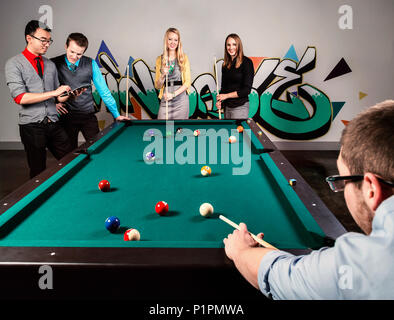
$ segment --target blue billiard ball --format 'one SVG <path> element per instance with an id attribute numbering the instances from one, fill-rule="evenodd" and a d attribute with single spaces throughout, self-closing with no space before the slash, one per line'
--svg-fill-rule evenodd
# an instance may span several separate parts
<path id="1" fill-rule="evenodd" d="M 155 131 L 153 130 L 149 130 L 148 133 L 149 136 L 154 136 L 155 135 Z"/>
<path id="2" fill-rule="evenodd" d="M 146 155 L 146 159 L 150 161 L 150 160 L 154 160 L 155 158 L 155 154 L 152 152 L 148 152 Z"/>
<path id="3" fill-rule="evenodd" d="M 118 218 L 114 216 L 110 216 L 112 217 L 108 217 L 105 221 L 105 225 L 106 229 L 112 233 L 116 232 L 119 228 L 120 226 L 120 222 L 119 218 Z"/>

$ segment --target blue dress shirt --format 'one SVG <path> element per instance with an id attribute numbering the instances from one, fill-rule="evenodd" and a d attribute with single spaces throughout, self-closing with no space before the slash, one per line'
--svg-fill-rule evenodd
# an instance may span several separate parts
<path id="1" fill-rule="evenodd" d="M 321 249 L 304 256 L 297 256 L 281 251 L 273 251 L 265 255 L 259 266 L 258 281 L 260 290 L 266 295 L 275 299 L 394 299 L 394 195 L 381 203 L 375 213 L 372 223 L 372 233 L 368 235 L 352 232 L 346 233 L 337 239 L 334 247 Z"/>

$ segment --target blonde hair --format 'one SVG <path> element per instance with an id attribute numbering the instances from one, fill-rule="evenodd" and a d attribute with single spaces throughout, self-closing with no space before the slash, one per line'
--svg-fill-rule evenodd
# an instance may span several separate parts
<path id="1" fill-rule="evenodd" d="M 180 36 L 180 32 L 175 28 L 172 27 L 168 29 L 167 30 L 164 36 L 163 52 L 162 57 L 162 67 L 166 66 L 165 65 L 168 60 L 168 49 L 167 44 L 169 36 L 170 33 L 174 33 L 177 34 L 178 38 L 178 45 L 176 49 L 176 57 L 178 61 L 179 66 L 182 72 L 183 70 L 184 72 L 185 63 L 185 59 L 183 50 Z"/>
<path id="2" fill-rule="evenodd" d="M 227 42 L 229 38 L 231 38 L 235 40 L 237 47 L 237 51 L 235 59 L 236 61 L 235 67 L 238 68 L 242 64 L 244 56 L 242 41 L 238 35 L 234 33 L 227 35 L 224 46 L 224 61 L 223 65 L 229 70 L 232 64 L 232 60 L 230 55 L 227 50 Z"/>

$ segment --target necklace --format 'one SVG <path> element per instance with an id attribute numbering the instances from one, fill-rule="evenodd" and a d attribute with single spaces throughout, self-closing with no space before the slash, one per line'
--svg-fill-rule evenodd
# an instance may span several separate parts
<path id="1" fill-rule="evenodd" d="M 169 74 L 172 74 L 174 70 L 175 66 L 175 61 L 177 59 L 175 59 L 171 61 L 169 61 Z"/>

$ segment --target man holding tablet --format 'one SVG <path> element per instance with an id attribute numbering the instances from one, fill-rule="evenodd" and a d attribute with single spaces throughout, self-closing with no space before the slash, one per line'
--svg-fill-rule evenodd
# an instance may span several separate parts
<path id="1" fill-rule="evenodd" d="M 72 88 L 82 88 L 78 90 L 81 94 L 77 98 L 68 100 L 65 105 L 57 104 L 57 110 L 62 115 L 62 122 L 72 145 L 73 149 L 77 148 L 79 131 L 87 141 L 93 138 L 99 131 L 98 123 L 96 115 L 96 109 L 93 101 L 91 83 L 93 82 L 100 96 L 116 121 L 129 120 L 129 118 L 120 115 L 115 101 L 106 83 L 96 62 L 91 58 L 83 56 L 88 47 L 88 39 L 82 33 L 71 33 L 67 38 L 65 47 L 66 53 L 52 59 L 57 68 L 60 83 L 69 85 Z"/>

